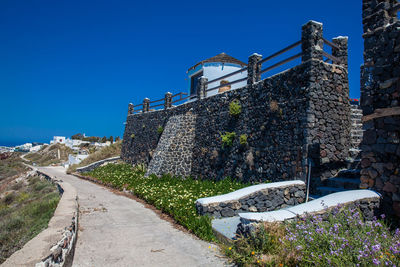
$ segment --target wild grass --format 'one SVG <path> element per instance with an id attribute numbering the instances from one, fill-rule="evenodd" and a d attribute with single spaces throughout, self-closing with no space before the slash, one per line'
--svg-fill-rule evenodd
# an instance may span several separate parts
<path id="1" fill-rule="evenodd" d="M 27 184 L 20 182 L 14 185 L 10 185 L 10 189 L 17 188 L 17 191 L 10 191 L 7 195 L 0 199 L 0 264 L 6 260 L 9 256 L 19 249 L 27 242 L 47 227 L 49 221 L 53 215 L 60 199 L 58 191 L 55 185 L 45 180 L 41 180 L 38 176 L 28 178 L 29 180 Z"/>
<path id="2" fill-rule="evenodd" d="M 72 153 L 72 149 L 62 144 L 53 144 L 42 149 L 37 152 L 32 153 L 28 153 L 24 158 L 28 160 L 32 163 L 34 163 L 40 166 L 48 166 L 54 164 L 58 164 L 64 161 L 68 160 L 68 155 Z M 60 158 L 58 158 L 58 151 L 60 151 Z"/>
<path id="3" fill-rule="evenodd" d="M 231 192 L 249 185 L 228 179 L 229 178 L 216 182 L 205 180 L 197 180 L 190 178 L 184 179 L 177 177 L 173 177 L 169 175 L 165 175 L 160 178 L 154 175 L 144 178 L 145 170 L 141 167 L 134 168 L 127 164 L 109 164 L 98 168 L 91 172 L 85 174 L 121 190 L 124 189 L 132 191 L 138 197 L 153 205 L 158 209 L 170 215 L 179 223 L 199 237 L 208 241 L 215 240 L 211 226 L 211 218 L 206 216 L 199 216 L 196 211 L 195 206 L 195 201 L 200 198 L 218 195 Z"/>
<path id="4" fill-rule="evenodd" d="M 24 165 L 23 164 L 22 159 L 18 156 L 20 156 L 20 153 L 12 153 L 12 154 L 9 158 L 0 160 L 0 182 L 3 180 L 12 176 L 18 175 L 28 170 L 29 168 Z"/>
<path id="5" fill-rule="evenodd" d="M 70 173 L 75 172 L 77 168 L 85 166 L 95 162 L 98 161 L 108 158 L 118 156 L 121 154 L 122 141 L 118 141 L 110 145 L 111 146 L 104 147 L 97 151 L 89 155 L 88 157 L 78 164 L 71 165 L 68 169 L 67 173 Z"/>

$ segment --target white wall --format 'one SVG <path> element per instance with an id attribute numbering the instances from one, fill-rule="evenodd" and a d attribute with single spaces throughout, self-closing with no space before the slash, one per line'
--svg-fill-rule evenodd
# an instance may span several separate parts
<path id="1" fill-rule="evenodd" d="M 205 77 L 210 81 L 228 74 L 238 70 L 242 68 L 240 65 L 236 65 L 227 63 L 224 64 L 220 63 L 205 63 L 203 70 L 203 76 Z M 247 70 L 242 72 L 234 75 L 227 78 L 221 79 L 230 82 L 247 77 Z M 239 88 L 246 86 L 247 82 L 248 81 L 244 81 L 231 85 L 231 90 Z M 220 85 L 221 80 L 208 84 L 208 89 L 212 88 L 216 86 Z M 216 89 L 209 92 L 207 92 L 207 96 L 217 95 L 219 89 Z"/>
<path id="2" fill-rule="evenodd" d="M 53 143 L 59 143 L 63 144 L 65 143 L 65 139 L 67 139 L 63 136 L 54 136 L 53 139 Z"/>
<path id="3" fill-rule="evenodd" d="M 203 71 L 203 77 L 207 78 L 209 82 L 210 81 L 228 74 L 238 70 L 242 68 L 242 66 L 230 63 L 204 63 L 204 65 L 200 65 L 193 70 L 188 73 L 189 77 L 189 88 L 188 92 L 190 95 L 191 76 L 195 75 L 201 71 Z M 230 82 L 247 77 L 247 70 L 242 72 L 234 75 L 217 81 L 210 84 L 208 84 L 208 89 L 212 88 L 216 86 L 220 85 L 221 80 L 225 80 Z M 247 85 L 247 80 L 231 85 L 231 90 L 243 87 Z M 218 94 L 219 88 L 211 91 L 207 92 L 207 97 L 212 96 Z"/>

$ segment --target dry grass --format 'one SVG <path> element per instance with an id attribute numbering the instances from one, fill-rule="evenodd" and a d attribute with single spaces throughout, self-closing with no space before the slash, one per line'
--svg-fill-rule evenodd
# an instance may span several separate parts
<path id="1" fill-rule="evenodd" d="M 122 153 L 121 152 L 122 141 L 118 141 L 93 153 L 88 156 L 90 157 L 88 157 L 78 164 L 75 164 L 69 167 L 67 171 L 69 173 L 75 172 L 77 168 L 82 167 L 101 160 L 112 157 L 118 156 Z"/>
<path id="2" fill-rule="evenodd" d="M 68 155 L 72 153 L 74 151 L 68 147 L 62 144 L 55 144 L 53 145 L 47 146 L 37 152 L 33 153 L 30 153 L 25 156 L 25 159 L 29 160 L 32 163 L 34 163 L 40 166 L 48 166 L 54 164 L 58 164 L 60 163 L 68 160 Z M 60 151 L 60 160 L 58 157 L 58 151 Z"/>

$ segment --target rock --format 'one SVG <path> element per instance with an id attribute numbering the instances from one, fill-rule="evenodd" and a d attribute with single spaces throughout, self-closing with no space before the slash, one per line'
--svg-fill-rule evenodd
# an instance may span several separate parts
<path id="1" fill-rule="evenodd" d="M 250 206 L 248 210 L 251 212 L 257 212 L 258 211 L 256 207 L 254 206 Z"/>

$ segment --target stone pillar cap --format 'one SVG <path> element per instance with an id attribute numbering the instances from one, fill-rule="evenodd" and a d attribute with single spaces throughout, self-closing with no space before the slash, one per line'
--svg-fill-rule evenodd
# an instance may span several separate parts
<path id="1" fill-rule="evenodd" d="M 145 100 L 150 100 L 150 99 L 146 97 L 146 98 L 143 99 Z"/>
<path id="2" fill-rule="evenodd" d="M 250 55 L 253 56 L 258 56 L 262 57 L 262 55 L 257 53 L 253 53 L 253 54 Z"/>
<path id="3" fill-rule="evenodd" d="M 170 92 L 166 92 L 166 94 L 173 94 Z"/>
<path id="4" fill-rule="evenodd" d="M 128 105 L 133 105 L 133 103 L 129 103 Z"/>
<path id="5" fill-rule="evenodd" d="M 308 24 L 317 24 L 322 26 L 323 24 L 323 23 L 312 20 L 309 21 L 301 26 L 304 26 Z"/>
<path id="6" fill-rule="evenodd" d="M 346 36 L 338 36 L 336 37 L 332 38 L 334 39 L 347 39 L 350 37 Z"/>

